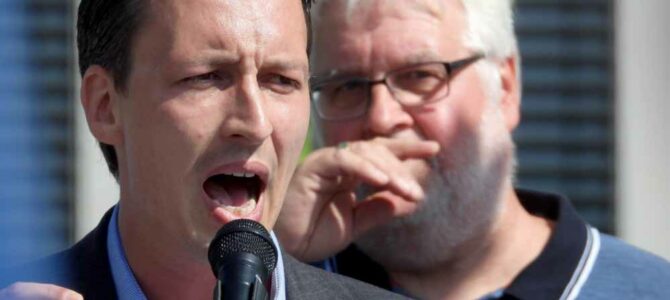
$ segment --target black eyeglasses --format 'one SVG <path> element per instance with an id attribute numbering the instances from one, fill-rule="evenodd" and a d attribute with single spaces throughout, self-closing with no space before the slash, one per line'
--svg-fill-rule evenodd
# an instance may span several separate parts
<path id="1" fill-rule="evenodd" d="M 371 95 L 371 87 L 376 84 L 385 84 L 395 99 L 404 106 L 411 107 L 418 106 L 444 99 L 449 93 L 449 80 L 454 73 L 484 57 L 481 53 L 467 58 L 451 62 L 430 62 L 413 65 L 390 71 L 382 79 L 372 80 L 365 77 L 345 77 L 329 76 L 312 78 L 311 96 L 319 117 L 325 120 L 343 120 L 357 118 L 368 112 Z"/>

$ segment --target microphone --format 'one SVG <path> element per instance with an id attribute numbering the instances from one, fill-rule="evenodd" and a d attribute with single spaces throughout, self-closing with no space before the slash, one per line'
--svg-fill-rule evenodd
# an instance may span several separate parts
<path id="1" fill-rule="evenodd" d="M 240 219 L 229 222 L 217 232 L 208 249 L 208 258 L 217 281 L 214 291 L 214 300 L 268 300 L 269 288 L 268 278 L 276 266 L 277 258 L 277 250 L 267 230 L 260 223 L 246 219 Z"/>

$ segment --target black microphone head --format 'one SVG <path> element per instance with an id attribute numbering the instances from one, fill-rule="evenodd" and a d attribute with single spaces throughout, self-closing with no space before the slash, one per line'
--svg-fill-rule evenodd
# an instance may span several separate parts
<path id="1" fill-rule="evenodd" d="M 249 253 L 255 255 L 260 259 L 267 270 L 269 274 L 275 269 L 277 260 L 277 251 L 270 235 L 263 225 L 252 220 L 244 219 L 238 219 L 225 224 L 217 233 L 211 243 L 208 250 L 208 258 L 215 276 L 217 276 L 222 264 L 226 261 L 227 257 L 240 253 Z"/>

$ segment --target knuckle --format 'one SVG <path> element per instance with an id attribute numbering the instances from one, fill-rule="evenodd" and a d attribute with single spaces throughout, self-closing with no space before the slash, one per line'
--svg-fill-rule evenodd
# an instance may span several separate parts
<path id="1" fill-rule="evenodd" d="M 344 153 L 344 149 L 340 148 L 336 148 L 332 154 L 335 161 L 340 162 L 343 160 Z"/>

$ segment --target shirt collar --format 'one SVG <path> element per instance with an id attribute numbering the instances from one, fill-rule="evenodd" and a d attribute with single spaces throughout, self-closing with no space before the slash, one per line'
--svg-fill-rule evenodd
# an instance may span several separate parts
<path id="1" fill-rule="evenodd" d="M 588 276 L 589 270 L 585 270 L 585 265 L 594 260 L 597 253 L 597 245 L 594 249 L 594 240 L 598 242 L 598 233 L 595 229 L 591 229 L 579 216 L 567 199 L 558 195 L 518 189 L 517 194 L 524 208 L 530 213 L 554 221 L 555 225 L 553 232 L 547 244 L 539 256 L 517 276 L 510 286 L 504 289 L 505 296 L 520 299 L 563 299 L 575 286 L 575 282 L 580 281 L 580 277 Z"/>
<path id="2" fill-rule="evenodd" d="M 109 228 L 107 234 L 107 245 L 108 257 L 117 294 L 120 300 L 145 300 L 147 299 L 140 287 L 127 261 L 120 236 L 118 226 L 118 212 L 121 206 L 117 205 L 113 209 L 112 217 L 110 219 Z M 278 256 L 275 270 L 273 271 L 271 283 L 271 299 L 278 300 L 286 300 L 286 295 L 285 276 L 282 255 L 277 238 L 273 232 L 271 232 L 271 237 L 276 247 Z"/>
<path id="3" fill-rule="evenodd" d="M 588 277 L 599 250 L 599 233 L 584 222 L 578 215 L 567 199 L 559 195 L 543 193 L 520 189 L 516 189 L 517 194 L 524 208 L 530 213 L 554 221 L 555 227 L 547 244 L 539 256 L 517 276 L 509 286 L 486 295 L 481 299 L 565 299 L 567 295 L 575 295 L 579 293 L 580 287 Z M 361 252 L 354 244 L 324 263 L 336 272 L 387 289 L 393 288 L 388 275 L 382 267 Z"/>

